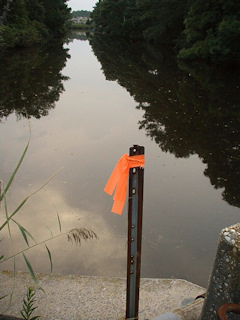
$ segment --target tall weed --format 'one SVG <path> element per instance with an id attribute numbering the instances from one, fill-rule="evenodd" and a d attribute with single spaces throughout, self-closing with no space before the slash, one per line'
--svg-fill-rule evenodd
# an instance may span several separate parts
<path id="1" fill-rule="evenodd" d="M 44 244 L 46 249 L 51 271 L 53 270 L 53 266 L 52 255 L 46 243 L 47 242 L 61 236 L 66 235 L 68 240 L 77 245 L 81 244 L 81 239 L 85 240 L 85 241 L 89 240 L 98 239 L 97 234 L 91 230 L 88 230 L 84 228 L 76 228 L 64 233 L 62 231 L 62 227 L 61 220 L 57 211 L 57 221 L 59 232 L 57 235 L 53 235 L 52 231 L 50 229 L 51 236 L 43 241 L 37 242 L 31 233 L 23 226 L 17 221 L 15 217 L 29 199 L 31 197 L 37 193 L 42 189 L 58 174 L 61 169 L 59 170 L 51 177 L 39 188 L 33 192 L 24 199 L 20 203 L 17 207 L 13 212 L 9 214 L 8 209 L 7 200 L 6 196 L 25 157 L 29 147 L 31 135 L 31 129 L 29 125 L 30 136 L 27 144 L 17 164 L 5 188 L 3 183 L 1 182 L 0 194 L 0 198 L 1 206 L 3 206 L 5 214 L 5 220 L 0 227 L 0 231 L 7 227 L 10 242 L 12 248 L 10 256 L 5 257 L 1 254 L 0 262 L 2 263 L 10 259 L 13 259 L 13 264 L 14 276 L 16 270 L 15 259 L 17 255 L 22 255 L 27 267 L 30 274 L 35 283 L 37 284 L 38 288 L 44 291 L 39 284 L 30 260 L 26 257 L 26 251 L 27 251 L 37 246 Z M 20 232 L 27 246 L 27 247 L 21 250 L 16 253 L 13 252 L 13 237 L 11 231 L 11 222 L 18 226 Z M 14 288 L 13 289 L 10 298 L 10 304 Z M 30 238 L 32 243 L 34 244 L 30 244 Z"/>

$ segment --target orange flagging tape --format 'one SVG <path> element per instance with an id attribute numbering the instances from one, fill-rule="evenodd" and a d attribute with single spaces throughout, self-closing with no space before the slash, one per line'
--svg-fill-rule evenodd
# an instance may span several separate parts
<path id="1" fill-rule="evenodd" d="M 121 215 L 123 211 L 125 204 L 127 196 L 128 181 L 129 171 L 130 168 L 140 167 L 144 167 L 145 163 L 145 156 L 141 155 L 129 156 L 128 154 L 124 154 L 119 161 L 111 175 L 104 190 L 108 194 L 112 195 L 116 187 L 116 191 L 114 195 L 114 203 L 111 211 L 117 214 Z"/>

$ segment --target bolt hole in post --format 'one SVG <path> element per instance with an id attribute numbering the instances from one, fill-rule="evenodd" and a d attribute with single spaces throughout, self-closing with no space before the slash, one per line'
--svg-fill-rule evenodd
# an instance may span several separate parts
<path id="1" fill-rule="evenodd" d="M 144 171 L 142 167 L 136 167 L 130 169 L 129 178 L 129 191 L 128 214 L 128 247 L 127 270 L 127 290 L 126 313 L 126 319 L 138 319 L 139 294 L 140 280 L 141 256 L 142 228 L 143 194 L 143 183 Z M 144 155 L 144 147 L 135 145 L 130 149 L 129 156 Z"/>
<path id="2" fill-rule="evenodd" d="M 144 151 L 144 147 L 135 145 L 130 150 L 129 155 L 125 154 L 119 161 L 107 183 L 104 190 L 109 194 L 112 195 L 115 189 L 117 189 L 114 198 L 114 203 L 111 211 L 121 215 L 124 208 L 127 188 L 127 178 L 129 175 L 129 186 L 128 209 L 128 245 L 127 268 L 127 285 L 126 318 L 129 319 L 138 319 L 139 292 L 140 282 L 141 254 L 142 230 L 143 195 L 143 178 L 145 162 Z M 123 187 L 119 190 L 119 183 Z"/>

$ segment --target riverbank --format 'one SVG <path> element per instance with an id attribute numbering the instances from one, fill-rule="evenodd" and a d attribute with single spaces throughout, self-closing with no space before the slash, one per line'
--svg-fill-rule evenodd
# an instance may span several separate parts
<path id="1" fill-rule="evenodd" d="M 41 320 L 92 320 L 125 319 L 126 291 L 126 278 L 114 278 L 87 276 L 61 275 L 37 274 L 37 278 L 41 287 L 44 289 L 45 293 L 40 290 L 36 290 L 36 302 L 37 308 L 35 314 L 41 316 Z M 206 291 L 204 288 L 184 280 L 178 279 L 141 279 L 140 291 L 139 314 L 139 320 L 144 319 L 151 319 L 166 312 L 170 312 L 187 304 L 193 302 L 196 296 Z M 11 306 L 7 311 L 3 310 L 6 306 L 6 299 L 1 300 L 1 313 L 8 315 L 19 317 L 22 306 L 22 300 L 29 286 L 34 286 L 34 282 L 29 274 L 25 272 L 17 272 L 15 279 L 12 272 L 4 271 L 1 274 L 1 296 L 10 294 L 15 280 L 15 287 Z M 200 305 L 203 302 L 199 301 Z"/>

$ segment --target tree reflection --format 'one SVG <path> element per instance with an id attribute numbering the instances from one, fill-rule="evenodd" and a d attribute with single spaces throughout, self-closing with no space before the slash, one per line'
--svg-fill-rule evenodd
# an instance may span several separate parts
<path id="1" fill-rule="evenodd" d="M 84 41 L 88 40 L 87 33 L 89 34 L 89 32 L 82 30 L 83 31 L 79 30 L 69 30 L 68 34 L 66 36 L 66 40 L 64 40 L 68 43 L 72 42 L 74 40 L 79 40 Z"/>
<path id="2" fill-rule="evenodd" d="M 55 108 L 55 102 L 59 100 L 60 95 L 64 90 L 63 81 L 70 79 L 62 74 L 61 71 L 66 64 L 66 60 L 70 57 L 67 52 L 67 49 L 64 49 L 61 43 L 52 46 L 46 49 L 31 49 L 14 51 L 7 55 L 3 55 L 1 59 L 1 104 L 0 117 L 3 118 L 15 112 L 16 116 L 19 118 L 28 116 L 38 118 L 48 115 L 49 110 Z"/>
<path id="3" fill-rule="evenodd" d="M 223 188 L 223 199 L 232 205 L 240 207 L 240 81 L 239 72 L 219 67 L 215 70 L 208 66 L 200 66 L 178 65 L 173 55 L 167 49 L 160 52 L 156 48 L 131 46 L 122 42 L 114 43 L 95 36 L 91 43 L 94 52 L 101 64 L 105 75 L 108 80 L 115 80 L 122 86 L 126 88 L 138 104 L 137 108 L 145 110 L 143 119 L 139 123 L 141 129 L 145 129 L 146 133 L 160 146 L 163 151 L 172 153 L 177 157 L 188 157 L 193 154 L 198 154 L 207 167 L 204 173 L 208 177 L 215 188 Z"/>

